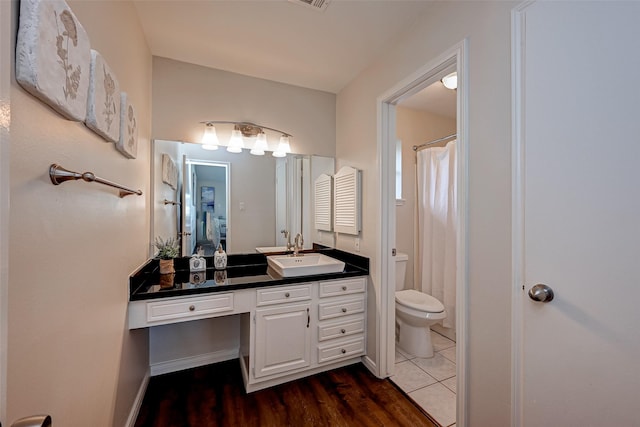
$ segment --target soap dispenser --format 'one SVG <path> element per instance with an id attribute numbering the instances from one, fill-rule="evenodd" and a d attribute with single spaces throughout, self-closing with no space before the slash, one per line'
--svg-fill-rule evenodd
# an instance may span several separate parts
<path id="1" fill-rule="evenodd" d="M 219 244 L 218 248 L 214 254 L 214 268 L 218 270 L 222 270 L 226 269 L 227 265 L 227 255 L 223 249 L 221 244 Z"/>

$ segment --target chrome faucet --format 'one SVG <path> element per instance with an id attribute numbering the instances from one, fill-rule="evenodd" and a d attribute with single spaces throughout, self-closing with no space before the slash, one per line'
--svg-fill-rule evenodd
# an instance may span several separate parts
<path id="1" fill-rule="evenodd" d="M 290 237 L 290 233 L 288 230 L 284 229 L 280 231 L 284 236 L 284 237 L 287 241 L 286 245 L 287 251 L 288 252 L 292 250 L 293 246 L 291 243 Z"/>
<path id="2" fill-rule="evenodd" d="M 294 251 L 293 256 L 299 256 L 299 251 L 303 249 L 304 241 L 303 237 L 301 233 L 299 233 L 295 236 L 294 243 Z"/>

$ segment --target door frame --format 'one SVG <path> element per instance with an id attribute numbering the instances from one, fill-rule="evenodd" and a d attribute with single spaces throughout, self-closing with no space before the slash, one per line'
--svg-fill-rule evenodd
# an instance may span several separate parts
<path id="1" fill-rule="evenodd" d="M 393 374 L 395 362 L 395 313 L 395 259 L 392 251 L 395 247 L 396 232 L 395 193 L 395 156 L 396 126 L 395 107 L 398 102 L 415 94 L 438 79 L 445 69 L 455 66 L 458 76 L 457 103 L 457 116 L 458 212 L 457 225 L 459 232 L 457 237 L 456 324 L 456 351 L 457 397 L 456 420 L 457 426 L 465 426 L 468 401 L 467 372 L 467 352 L 468 335 L 467 310 L 468 288 L 468 178 L 469 174 L 468 129 L 468 40 L 465 38 L 442 54 L 396 84 L 377 98 L 378 128 L 377 154 L 379 173 L 380 211 L 380 228 L 376 256 L 380 261 L 375 269 L 380 281 L 380 314 L 376 323 L 378 342 L 377 351 L 378 377 L 386 377 Z"/>
<path id="2" fill-rule="evenodd" d="M 226 188 L 225 200 L 226 208 L 226 251 L 229 252 L 229 245 L 231 230 L 231 220 L 230 216 L 231 206 L 230 202 L 231 186 L 231 163 L 229 162 L 213 160 L 206 160 L 195 158 L 191 158 L 185 155 L 184 165 L 197 166 L 207 166 L 224 168 L 225 172 Z M 184 221 L 184 206 L 181 206 L 181 221 Z M 184 182 L 183 185 L 183 194 L 187 191 L 184 187 Z M 197 194 L 192 194 L 192 197 L 197 198 Z M 194 240 L 197 241 L 197 233 Z"/>

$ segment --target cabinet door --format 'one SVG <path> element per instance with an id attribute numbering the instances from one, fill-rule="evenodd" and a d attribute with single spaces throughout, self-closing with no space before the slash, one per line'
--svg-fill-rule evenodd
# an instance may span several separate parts
<path id="1" fill-rule="evenodd" d="M 255 343 L 254 374 L 256 378 L 290 371 L 309 366 L 311 353 L 310 303 L 287 305 L 273 308 L 256 310 L 255 330 Z"/>

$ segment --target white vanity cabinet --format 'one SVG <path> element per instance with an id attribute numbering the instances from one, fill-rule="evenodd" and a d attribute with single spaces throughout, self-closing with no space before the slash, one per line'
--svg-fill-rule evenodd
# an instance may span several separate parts
<path id="1" fill-rule="evenodd" d="M 253 358 L 254 377 L 258 378 L 307 367 L 311 365 L 311 329 L 310 325 L 311 315 L 311 283 L 301 286 L 292 286 L 277 288 L 262 289 L 257 291 L 257 306 L 267 306 L 267 308 L 257 308 L 255 312 L 255 344 Z M 307 300 L 307 302 L 288 302 L 292 300 L 299 301 Z"/>
<path id="2" fill-rule="evenodd" d="M 350 278 L 325 281 L 304 282 L 278 286 L 268 286 L 216 293 L 133 301 L 129 302 L 129 328 L 134 329 L 232 315 L 240 317 L 240 343 L 238 350 L 246 392 L 251 392 L 321 372 L 359 362 L 366 350 L 366 276 Z"/>
<path id="3" fill-rule="evenodd" d="M 350 358 L 356 355 L 364 354 L 365 348 L 365 317 L 366 303 L 365 296 L 366 284 L 364 278 L 357 278 L 323 282 L 319 282 L 317 362 L 321 364 Z"/>
<path id="4" fill-rule="evenodd" d="M 245 322 L 244 334 L 248 339 L 241 354 L 244 381 L 246 390 L 250 392 L 317 373 L 348 365 L 359 361 L 365 353 L 366 307 L 366 277 L 358 277 L 348 279 L 314 282 L 303 286 L 310 291 L 307 303 L 305 292 L 295 285 L 257 290 L 257 306 L 252 322 Z"/>

